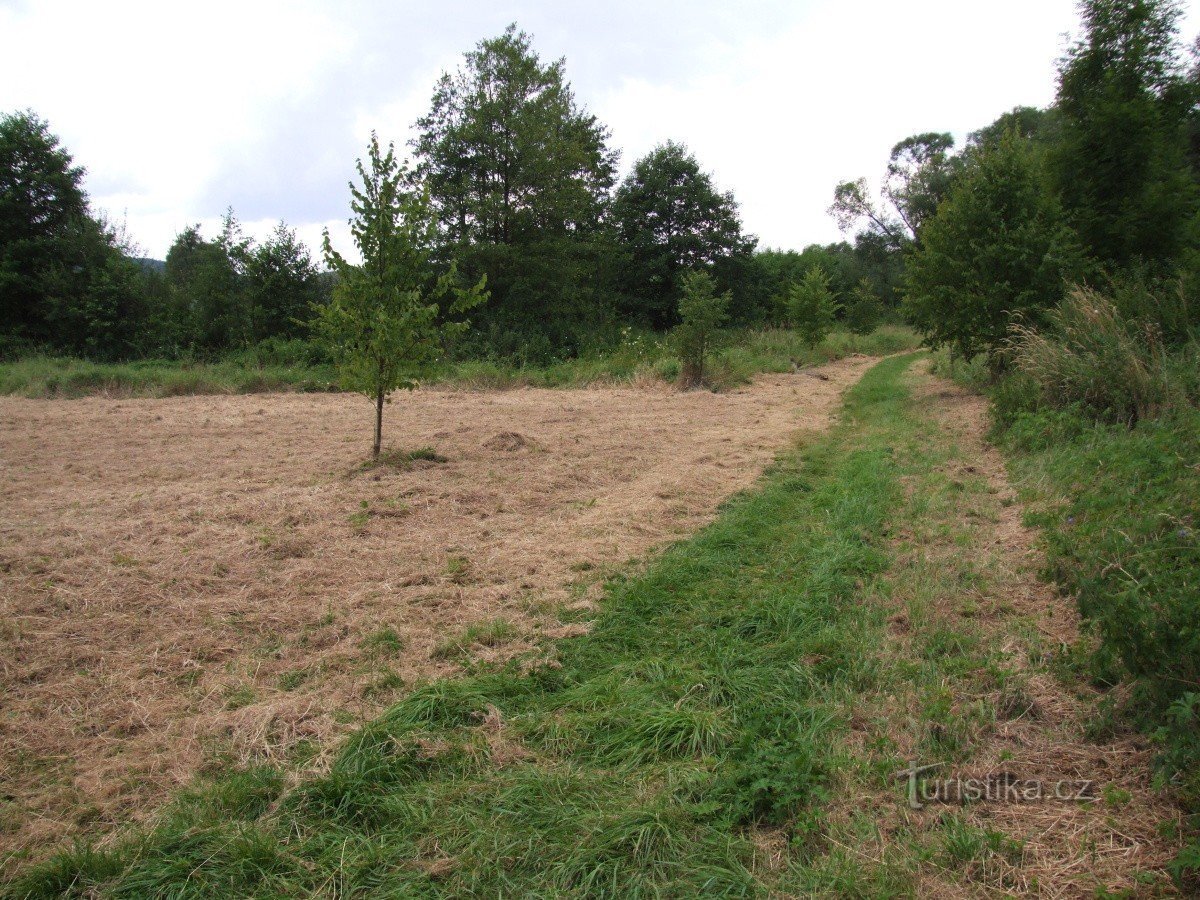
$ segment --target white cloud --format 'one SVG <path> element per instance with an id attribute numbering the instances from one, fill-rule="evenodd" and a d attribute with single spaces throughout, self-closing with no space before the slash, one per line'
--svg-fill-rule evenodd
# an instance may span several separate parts
<path id="1" fill-rule="evenodd" d="M 664 139 L 683 140 L 741 203 L 747 228 L 769 245 L 794 246 L 838 237 L 825 211 L 837 180 L 880 173 L 892 143 L 916 131 L 951 130 L 960 137 L 1017 104 L 1044 105 L 1053 97 L 1055 60 L 1063 48 L 1062 33 L 1077 26 L 1073 0 L 1012 0 L 1003 4 L 961 0 L 858 0 L 745 0 L 741 3 L 616 0 L 604 5 L 548 0 L 516 0 L 506 8 L 464 0 L 434 3 L 357 0 L 342 3 L 218 0 L 197 6 L 118 0 L 104 4 L 74 0 L 6 4 L 0 0 L 0 111 L 31 107 L 41 114 L 89 172 L 87 186 L 97 204 L 121 218 L 149 254 L 162 255 L 176 232 L 192 222 L 214 223 L 228 204 L 248 220 L 247 230 L 261 236 L 282 216 L 316 249 L 322 226 L 329 225 L 339 246 L 346 247 L 347 183 L 372 127 L 401 146 L 426 107 L 438 72 L 453 67 L 477 39 L 496 34 L 513 18 L 532 34 L 544 59 L 564 55 L 578 98 L 610 126 L 626 165 Z M 1183 33 L 1191 35 L 1198 18 L 1192 9 Z"/>

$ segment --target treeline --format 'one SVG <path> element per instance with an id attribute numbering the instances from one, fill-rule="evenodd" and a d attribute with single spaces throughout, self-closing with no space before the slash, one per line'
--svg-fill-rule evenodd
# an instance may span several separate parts
<path id="1" fill-rule="evenodd" d="M 465 282 L 486 274 L 492 298 L 472 315 L 473 327 L 453 352 L 520 363 L 542 363 L 602 349 L 630 325 L 662 330 L 676 325 L 682 275 L 704 267 L 731 298 L 727 323 L 737 326 L 786 322 L 788 289 L 818 264 L 860 328 L 898 303 L 902 262 L 897 248 L 870 230 L 850 242 L 793 251 L 761 250 L 744 228 L 737 205 L 682 143 L 668 141 L 637 161 L 621 183 L 608 129 L 577 102 L 565 77 L 565 60 L 541 61 L 528 36 L 511 25 L 500 37 L 480 42 L 458 69 L 441 77 L 412 144 L 412 181 L 427 190 L 437 215 L 440 263 L 455 259 Z M 36 348 L 106 359 L 218 353 L 263 342 L 303 337 L 310 304 L 327 301 L 332 278 L 283 222 L 266 242 L 256 245 L 242 235 L 231 209 L 220 234 L 207 238 L 195 226 L 178 235 L 163 266 L 132 259 L 127 241 L 91 211 L 81 185 L 83 174 L 43 121 L 28 111 L 0 119 L 0 177 L 3 181 L 0 344 L 10 353 Z"/>
<path id="2" fill-rule="evenodd" d="M 1179 346 L 1195 336 L 1200 307 L 1200 64 L 1178 42 L 1179 5 L 1169 0 L 1088 0 L 1080 5 L 1086 35 L 1061 60 L 1057 99 L 1049 109 L 1017 108 L 972 135 L 959 151 L 951 134 L 931 133 L 910 137 L 894 146 L 878 198 L 871 195 L 864 179 L 839 184 L 831 211 L 846 229 L 855 228 L 903 257 L 902 310 L 934 346 L 947 346 L 964 359 L 983 353 L 996 373 L 1014 362 L 1014 325 L 1037 332 L 1053 324 L 1057 307 L 1073 286 L 1097 289 L 1152 325 L 1163 342 Z"/>

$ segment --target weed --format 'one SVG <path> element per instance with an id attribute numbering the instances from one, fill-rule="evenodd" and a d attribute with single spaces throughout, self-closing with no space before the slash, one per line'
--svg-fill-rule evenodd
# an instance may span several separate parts
<path id="1" fill-rule="evenodd" d="M 399 655 L 406 646 L 406 641 L 392 626 L 384 626 L 364 638 L 360 645 L 372 655 L 391 656 Z"/>
<path id="2" fill-rule="evenodd" d="M 464 655 L 473 647 L 494 647 L 511 639 L 516 633 L 515 627 L 505 619 L 495 619 L 490 621 L 472 624 L 465 629 L 458 635 L 439 644 L 430 655 L 435 659 L 452 659 Z"/>

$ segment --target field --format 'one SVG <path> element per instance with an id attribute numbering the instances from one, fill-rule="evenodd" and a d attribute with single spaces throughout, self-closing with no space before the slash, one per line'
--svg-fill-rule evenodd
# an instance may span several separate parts
<path id="1" fill-rule="evenodd" d="M 534 651 L 547 638 L 574 631 L 570 612 L 590 605 L 604 573 L 707 522 L 722 499 L 750 483 L 796 430 L 824 426 L 841 389 L 862 374 L 869 361 L 853 357 L 811 375 L 769 376 L 733 393 L 678 393 L 664 386 L 558 391 L 528 389 L 500 392 L 432 390 L 398 396 L 387 417 L 387 464 L 365 470 L 370 404 L 354 395 L 290 395 L 132 400 L 42 401 L 0 398 L 0 456 L 4 465 L 0 682 L 3 693 L 4 842 L 14 849 L 142 816 L 211 759 L 282 760 L 331 751 L 334 736 L 367 719 L 419 679 L 453 673 L 464 659 L 495 659 Z"/>
<path id="2" fill-rule="evenodd" d="M 1172 893 L 1171 861 L 1189 839 L 1185 815 L 1154 779 L 1154 745 L 1100 710 L 1103 693 L 1072 660 L 1083 641 L 1074 601 L 1038 579 L 1046 559 L 999 453 L 984 440 L 988 401 L 932 374 L 919 353 L 764 377 L 730 394 L 673 391 L 660 384 L 583 390 L 425 391 L 401 398 L 389 416 L 391 451 L 381 466 L 363 466 L 364 403 L 345 395 L 1 402 L 5 471 L 5 872 L 12 897 L 73 896 L 1125 896 Z M 1001 795 L 977 802 L 927 791 L 943 775 Z M 1078 794 L 1015 801 L 1009 791 L 1064 785 Z M 932 764 L 920 795 L 897 773 Z M 72 834 L 89 840 L 48 858 Z"/>

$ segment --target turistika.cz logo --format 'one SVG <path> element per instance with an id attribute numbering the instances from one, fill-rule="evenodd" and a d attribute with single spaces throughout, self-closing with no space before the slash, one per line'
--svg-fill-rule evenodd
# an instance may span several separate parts
<path id="1" fill-rule="evenodd" d="M 926 774 L 943 767 L 943 763 L 919 765 L 914 761 L 905 769 L 893 774 L 897 780 L 907 781 L 908 804 L 915 810 L 932 803 L 957 804 L 977 802 L 1009 803 L 1052 802 L 1090 802 L 1098 799 L 1093 779 L 1022 779 L 1007 771 L 993 773 L 980 777 L 929 778 Z"/>

